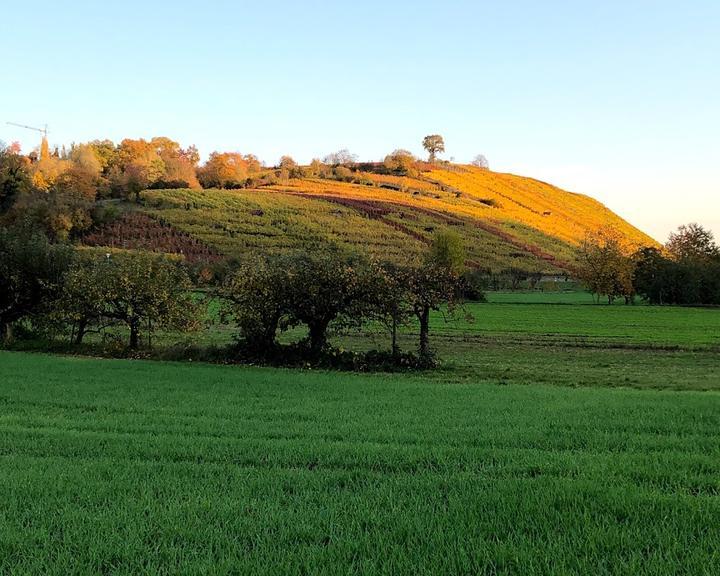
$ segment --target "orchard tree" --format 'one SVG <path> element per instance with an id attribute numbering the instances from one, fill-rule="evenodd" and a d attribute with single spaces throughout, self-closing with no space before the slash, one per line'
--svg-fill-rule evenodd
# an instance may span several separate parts
<path id="1" fill-rule="evenodd" d="M 311 355 L 317 355 L 327 347 L 329 325 L 334 322 L 347 326 L 359 326 L 363 320 L 371 317 L 379 302 L 378 279 L 369 261 L 364 258 L 331 250 L 269 258 L 256 257 L 243 261 L 226 281 L 220 293 L 224 301 L 223 316 L 233 318 L 238 327 L 241 339 L 247 349 L 254 353 L 264 355 L 276 349 L 278 332 L 303 323 L 308 329 L 307 345 Z"/>
<path id="2" fill-rule="evenodd" d="M 252 257 L 242 262 L 226 279 L 220 291 L 220 295 L 223 302 L 222 313 L 224 317 L 234 319 L 245 347 L 255 353 L 266 355 L 277 348 L 277 332 L 289 326 L 287 321 L 290 283 L 290 271 L 288 258 L 274 258 Z"/>
<path id="3" fill-rule="evenodd" d="M 408 323 L 413 314 L 413 310 L 409 304 L 411 299 L 409 289 L 412 284 L 413 269 L 389 262 L 385 262 L 377 266 L 375 277 L 378 292 L 377 305 L 374 311 L 374 317 L 382 323 L 390 332 L 391 340 L 391 350 L 393 357 L 397 358 L 401 352 L 397 341 L 398 329 Z"/>
<path id="4" fill-rule="evenodd" d="M 140 253 L 128 254 L 118 254 L 97 258 L 83 271 L 97 285 L 93 292 L 99 316 L 125 324 L 129 331 L 129 349 L 138 349 L 142 330 L 147 332 L 149 336 L 156 327 L 177 330 L 191 330 L 197 326 L 199 312 L 191 294 L 192 286 L 187 273 L 176 263 L 163 256 Z"/>
<path id="5" fill-rule="evenodd" d="M 430 345 L 430 312 L 440 310 L 441 306 L 447 305 L 451 311 L 456 304 L 460 295 L 459 277 L 449 269 L 432 262 L 428 262 L 412 271 L 409 277 L 408 291 L 409 295 L 409 301 L 412 312 L 419 322 L 419 343 L 418 352 L 421 365 L 430 367 L 435 363 Z"/>
<path id="6" fill-rule="evenodd" d="M 81 345 L 87 333 L 101 328 L 104 322 L 103 314 L 110 296 L 108 290 L 109 285 L 105 276 L 109 267 L 96 253 L 88 256 L 80 255 L 74 261 L 65 278 L 58 313 L 70 329 L 70 340 L 77 345 Z"/>
<path id="7" fill-rule="evenodd" d="M 410 308 L 420 324 L 419 345 L 419 358 L 422 365 L 431 366 L 434 362 L 429 340 L 430 330 L 430 311 L 439 310 L 444 304 L 452 311 L 461 297 L 462 289 L 461 275 L 464 268 L 465 254 L 461 239 L 455 232 L 446 231 L 436 234 L 424 263 L 409 274 L 408 296 Z"/>
<path id="8" fill-rule="evenodd" d="M 288 303 L 289 321 L 294 324 L 305 324 L 308 328 L 308 342 L 311 353 L 317 354 L 327 347 L 327 332 L 331 322 L 341 319 L 347 324 L 358 324 L 366 315 L 365 307 L 372 303 L 369 296 L 371 272 L 367 260 L 356 255 L 347 256 L 335 251 L 326 251 L 321 253 L 303 254 L 293 257 L 287 266 L 289 272 L 288 285 Z"/>
<path id="9" fill-rule="evenodd" d="M 424 138 L 422 143 L 424 148 L 429 154 L 429 162 L 435 162 L 437 154 L 445 152 L 445 145 L 443 137 L 440 135 L 434 134 L 436 135 L 429 135 Z"/>
<path id="10" fill-rule="evenodd" d="M 73 250 L 67 246 L 50 244 L 45 236 L 26 227 L 0 228 L 0 337 L 6 344 L 12 340 L 13 324 L 24 319 L 32 319 L 45 312 L 50 308 L 60 293 L 64 275 L 70 264 Z"/>
<path id="11" fill-rule="evenodd" d="M 521 268 L 515 267 L 511 267 L 502 271 L 502 275 L 507 277 L 510 283 L 511 290 L 514 291 L 518 289 L 522 283 L 528 279 L 529 273 L 525 270 Z"/>

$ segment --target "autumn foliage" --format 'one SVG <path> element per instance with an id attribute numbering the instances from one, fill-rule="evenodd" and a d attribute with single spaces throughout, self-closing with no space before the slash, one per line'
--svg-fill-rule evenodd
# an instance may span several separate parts
<path id="1" fill-rule="evenodd" d="M 151 249 L 194 254 L 189 238 L 222 256 L 235 257 L 251 250 L 277 254 L 307 244 L 331 243 L 364 247 L 377 256 L 399 262 L 422 252 L 437 229 L 454 226 L 466 241 L 468 265 L 496 270 L 516 269 L 534 273 L 572 271 L 577 260 L 577 248 L 587 235 L 605 226 L 613 227 L 631 247 L 656 246 L 655 242 L 596 201 L 529 178 L 493 172 L 483 166 L 454 165 L 437 159 L 444 143 L 438 134 L 424 140 L 434 162 L 419 161 L 408 150 L 396 149 L 379 162 L 361 162 L 345 148 L 303 167 L 286 155 L 274 167 L 266 167 L 254 155 L 235 152 L 212 152 L 203 164 L 195 146 L 183 147 L 171 138 L 124 139 L 117 145 L 105 139 L 71 146 L 68 151 L 47 148 L 24 157 L 17 148 L 5 148 L 1 157 L 5 174 L 1 202 L 5 220 L 31 219 L 53 239 L 115 244 L 144 243 Z M 143 238 L 133 216 L 108 228 L 105 217 L 107 201 L 133 200 L 139 211 L 152 217 Z M 167 228 L 179 233 L 172 238 Z"/>

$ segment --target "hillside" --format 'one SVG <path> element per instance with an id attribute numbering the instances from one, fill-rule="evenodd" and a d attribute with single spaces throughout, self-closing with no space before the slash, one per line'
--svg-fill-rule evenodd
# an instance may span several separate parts
<path id="1" fill-rule="evenodd" d="M 374 255 L 398 261 L 421 254 L 435 230 L 452 226 L 465 240 L 470 265 L 500 270 L 514 266 L 529 271 L 560 272 L 572 267 L 575 249 L 587 233 L 609 225 L 620 232 L 631 246 L 656 245 L 652 239 L 591 198 L 566 191 L 533 179 L 464 166 L 445 166 L 420 173 L 418 177 L 401 177 L 369 171 L 365 169 L 352 172 L 352 182 L 315 178 L 288 179 L 277 184 L 238 190 L 149 190 L 143 193 L 142 212 L 160 224 L 154 228 L 175 230 L 174 237 L 192 239 L 187 243 L 196 254 L 198 242 L 204 246 L 200 252 L 233 256 L 252 250 L 276 253 L 326 242 L 362 247 Z M 177 245 L 177 241 L 143 246 L 143 241 L 152 242 L 155 233 L 147 233 L 134 221 L 129 230 L 95 234 L 107 244 L 114 244 L 113 238 L 126 247 L 179 251 L 167 247 Z"/>

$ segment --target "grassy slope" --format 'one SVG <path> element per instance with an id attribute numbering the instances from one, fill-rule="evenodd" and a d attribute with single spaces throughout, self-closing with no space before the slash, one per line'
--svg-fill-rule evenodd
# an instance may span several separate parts
<path id="1" fill-rule="evenodd" d="M 265 369 L 82 359 L 0 353 L 0 573 L 70 574 L 80 572 L 250 573 L 441 574 L 712 574 L 720 572 L 720 447 L 720 396 L 716 393 L 622 390 L 491 384 L 492 378 L 450 385 L 420 376 L 365 376 Z M 659 378 L 668 367 L 647 365 Z"/>
<path id="2" fill-rule="evenodd" d="M 444 170 L 432 171 L 431 177 L 440 182 L 460 189 L 473 197 L 481 197 L 495 200 L 500 207 L 497 213 L 490 217 L 499 221 L 516 221 L 571 243 L 576 244 L 583 240 L 587 231 L 593 232 L 604 225 L 616 228 L 632 246 L 656 245 L 655 241 L 622 219 L 596 200 L 584 195 L 568 192 L 535 179 L 508 174 L 496 173 L 465 166 L 461 172 Z"/>
<path id="3" fill-rule="evenodd" d="M 314 242 L 330 241 L 355 247 L 360 246 L 379 256 L 397 260 L 419 255 L 436 229 L 452 226 L 464 236 L 471 263 L 498 270 L 512 266 L 550 272 L 562 270 L 572 261 L 574 248 L 588 232 L 609 225 L 620 231 L 631 245 L 656 244 L 651 239 L 590 198 L 567 192 L 535 180 L 462 166 L 425 173 L 419 178 L 403 178 L 366 173 L 356 174 L 357 184 L 317 179 L 290 180 L 285 184 L 254 190 L 222 191 L 148 191 L 144 193 L 147 211 L 230 255 L 254 249 L 275 252 L 304 247 Z"/>

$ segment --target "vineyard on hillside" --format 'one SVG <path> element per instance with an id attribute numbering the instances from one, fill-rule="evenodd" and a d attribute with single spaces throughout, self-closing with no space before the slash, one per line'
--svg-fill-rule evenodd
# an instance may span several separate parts
<path id="1" fill-rule="evenodd" d="M 142 211 L 155 233 L 145 233 L 135 219 L 95 233 L 93 244 L 106 243 L 112 246 L 115 236 L 124 245 L 155 250 L 181 245 L 190 251 L 234 257 L 252 251 L 274 254 L 310 248 L 328 243 L 364 250 L 379 258 L 400 261 L 420 257 L 435 231 L 446 228 L 455 229 L 464 239 L 469 265 L 499 271 L 515 267 L 530 272 L 558 273 L 572 269 L 577 247 L 587 233 L 608 226 L 617 230 L 631 247 L 656 244 L 653 240 L 589 197 L 564 191 L 536 180 L 464 166 L 444 166 L 410 177 L 355 170 L 350 182 L 318 178 L 294 178 L 258 188 L 231 190 L 149 190 L 143 193 Z"/>

